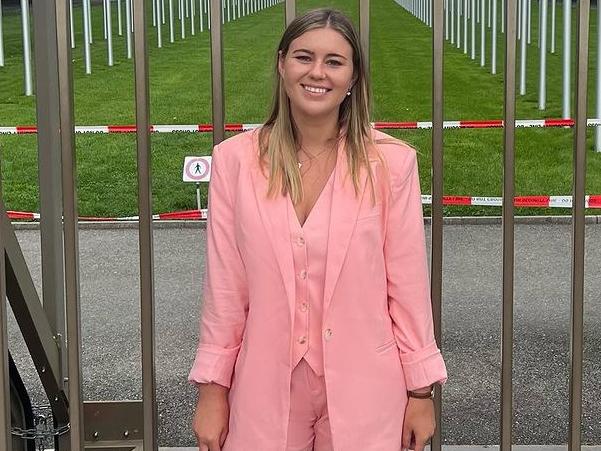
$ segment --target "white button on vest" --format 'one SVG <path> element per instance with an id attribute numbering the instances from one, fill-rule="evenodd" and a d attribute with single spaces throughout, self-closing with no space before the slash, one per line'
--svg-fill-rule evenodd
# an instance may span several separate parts
<path id="1" fill-rule="evenodd" d="M 307 340 L 306 336 L 302 336 L 298 338 L 298 342 L 301 344 L 305 344 Z"/>
<path id="2" fill-rule="evenodd" d="M 301 270 L 299 274 L 299 276 L 301 279 L 305 279 L 307 276 L 307 271 L 305 270 Z"/>
<path id="3" fill-rule="evenodd" d="M 331 339 L 333 333 L 331 329 L 330 330 L 329 328 L 324 331 L 324 336 L 325 340 L 330 340 L 330 337 Z"/>

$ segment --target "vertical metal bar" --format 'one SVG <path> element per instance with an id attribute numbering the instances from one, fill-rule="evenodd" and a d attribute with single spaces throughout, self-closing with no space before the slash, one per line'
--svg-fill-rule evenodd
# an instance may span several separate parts
<path id="1" fill-rule="evenodd" d="M 61 164 L 60 148 L 61 144 L 60 99 L 58 72 L 57 27 L 54 2 L 33 2 L 34 36 L 34 52 L 36 71 L 36 110 L 38 133 L 38 150 L 40 198 L 40 222 L 43 307 L 59 350 L 65 348 L 64 262 L 63 257 L 62 214 Z M 67 362 L 62 351 L 60 355 L 61 367 L 58 380 L 62 381 L 67 372 Z"/>
<path id="2" fill-rule="evenodd" d="M 0 0 L 0 67 L 3 67 L 5 63 L 4 60 L 4 46 L 3 29 L 3 25 L 2 4 L 2 0 Z"/>
<path id="3" fill-rule="evenodd" d="M 500 431 L 501 451 L 511 451 L 512 445 L 512 419 L 513 409 L 512 405 L 513 329 L 514 268 L 514 206 L 513 202 L 515 186 L 515 129 L 516 95 L 515 89 L 516 79 L 516 62 L 517 6 L 515 0 L 504 0 L 506 5 L 505 61 L 504 100 L 504 160 L 502 224 L 503 246 L 502 332 L 501 409 Z M 527 37 L 523 34 L 523 42 Z"/>
<path id="4" fill-rule="evenodd" d="M 596 59 L 596 91 L 595 89 L 596 97 L 596 106 L 595 104 L 596 113 L 595 117 L 598 119 L 601 118 L 601 57 Z M 595 152 L 601 152 L 601 127 L 595 127 Z M 597 55 L 601 55 L 601 27 L 598 25 L 597 30 L 596 43 Z M 601 7 L 597 6 L 597 24 L 601 24 Z"/>
<path id="5" fill-rule="evenodd" d="M 213 26 L 211 29 L 211 60 L 212 82 L 212 109 L 213 131 L 213 144 L 215 145 L 224 140 L 225 133 L 224 100 L 223 65 L 222 30 L 222 9 L 221 0 L 210 0 L 210 15 Z"/>
<path id="6" fill-rule="evenodd" d="M 151 172 L 149 94 L 148 63 L 148 55 L 146 37 L 146 2 L 142 0 L 134 0 L 133 5 L 134 27 L 134 55 L 136 111 L 138 174 L 139 231 L 140 265 L 141 342 L 142 354 L 142 380 L 144 431 L 143 447 L 147 451 L 158 451 L 157 429 L 156 380 L 154 351 L 155 347 L 153 257 Z"/>
<path id="7" fill-rule="evenodd" d="M 108 66 L 113 66 L 114 64 L 113 46 L 112 25 L 111 0 L 106 0 L 106 19 L 107 41 Z"/>
<path id="8" fill-rule="evenodd" d="M 7 451 L 12 451 L 11 423 L 10 404 L 10 392 L 8 354 L 7 320 L 5 264 L 4 251 L 3 228 L 4 214 L 0 214 L 0 314 L 0 449 L 4 449 Z M 2 198 L 2 172 L 0 167 L 0 201 Z"/>
<path id="9" fill-rule="evenodd" d="M 527 17 L 527 12 L 528 4 L 527 0 L 522 0 L 521 17 L 521 39 L 520 44 L 521 48 L 520 57 L 520 95 L 526 95 L 526 76 L 527 54 L 527 28 L 528 24 Z"/>
<path id="10" fill-rule="evenodd" d="M 485 67 L 485 60 L 486 48 L 485 44 L 486 32 L 486 26 L 485 22 L 486 20 L 485 12 L 486 8 L 485 9 L 486 4 L 485 0 L 481 0 L 480 7 L 480 14 L 481 36 L 481 59 L 480 63 L 481 67 Z"/>
<path id="11" fill-rule="evenodd" d="M 442 313 L 442 301 L 443 215 L 443 145 L 444 95 L 443 73 L 444 69 L 443 0 L 433 0 L 432 21 L 433 25 L 432 70 L 432 116 L 433 120 L 432 139 L 432 214 L 431 237 L 431 300 L 432 304 L 435 338 L 440 348 L 442 345 L 442 333 L 441 329 Z M 442 391 L 438 385 L 435 391 L 435 408 L 437 425 L 435 434 L 432 438 L 431 451 L 441 451 L 441 426 L 442 404 Z"/>
<path id="12" fill-rule="evenodd" d="M 30 14 L 29 11 L 29 4 L 28 0 L 21 0 L 22 35 L 23 45 L 24 75 L 25 96 L 29 96 L 33 95 L 33 86 L 31 60 L 31 43 L 29 19 Z"/>
<path id="13" fill-rule="evenodd" d="M 563 56 L 562 74 L 563 72 L 562 109 L 563 118 L 568 119 L 571 117 L 571 86 L 570 82 L 571 46 L 571 16 L 572 4 L 571 0 L 563 1 L 563 46 L 562 50 Z"/>
<path id="14" fill-rule="evenodd" d="M 551 0 L 552 9 L 551 18 L 551 49 L 550 51 L 553 55 L 555 52 L 556 30 L 556 0 Z"/>
<path id="15" fill-rule="evenodd" d="M 360 36 L 361 44 L 365 57 L 365 66 L 369 75 L 370 71 L 370 0 L 359 0 L 359 5 Z"/>
<path id="16" fill-rule="evenodd" d="M 497 71 L 496 51 L 497 45 L 497 0 L 492 0 L 492 41 L 491 64 L 491 73 L 496 75 Z"/>
<path id="17" fill-rule="evenodd" d="M 59 101 L 59 113 L 62 177 L 62 209 L 64 217 L 65 296 L 66 300 L 68 344 L 68 378 L 70 437 L 69 449 L 82 449 L 84 432 L 83 421 L 83 397 L 81 381 L 82 377 L 80 356 L 81 352 L 81 334 L 79 280 L 78 217 L 76 187 L 76 167 L 73 110 L 73 86 L 71 50 L 67 28 L 69 12 L 62 1 L 55 1 L 57 26 L 56 31 Z M 58 449 L 67 449 L 66 444 Z"/>
<path id="18" fill-rule="evenodd" d="M 548 0 L 540 0 L 540 9 L 539 14 L 541 26 L 541 31 L 539 32 L 540 56 L 539 81 L 539 103 L 538 107 L 540 111 L 546 109 L 546 63 L 547 41 L 547 18 Z"/>
<path id="19" fill-rule="evenodd" d="M 572 243 L 572 284 L 570 375 L 570 398 L 569 405 L 570 409 L 568 439 L 568 451 L 576 451 L 581 449 L 582 395 L 583 337 L 584 258 L 584 209 L 585 205 L 587 102 L 589 23 L 590 1 L 578 1 L 576 89 L 575 94 L 576 103 L 575 114 L 575 131 L 573 159 L 573 176 Z"/>
<path id="20" fill-rule="evenodd" d="M 290 24 L 295 17 L 296 13 L 296 0 L 285 0 L 285 14 L 286 26 Z"/>
<path id="21" fill-rule="evenodd" d="M 126 37 L 127 59 L 131 59 L 133 54 L 132 49 L 132 32 L 131 9 L 131 4 L 130 0 L 125 0 L 126 22 Z M 86 0 L 84 0 L 84 4 L 85 6 Z"/>

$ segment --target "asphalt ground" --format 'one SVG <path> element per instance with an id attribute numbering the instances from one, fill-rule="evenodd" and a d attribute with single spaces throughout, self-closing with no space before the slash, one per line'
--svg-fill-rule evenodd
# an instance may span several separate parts
<path id="1" fill-rule="evenodd" d="M 444 389 L 442 428 L 444 443 L 459 445 L 490 445 L 499 443 L 502 279 L 502 248 L 501 225 L 446 225 L 444 230 L 443 307 L 443 350 L 450 378 Z M 571 226 L 567 224 L 517 224 L 515 232 L 514 379 L 514 443 L 556 445 L 568 443 L 568 405 L 570 358 Z M 90 400 L 135 399 L 141 396 L 138 238 L 136 229 L 90 230 L 80 231 L 80 264 L 84 399 Z M 195 401 L 195 390 L 185 380 L 194 356 L 204 260 L 205 230 L 198 228 L 166 228 L 154 232 L 157 372 L 160 446 L 194 446 L 194 440 L 189 426 Z M 586 226 L 585 331 L 582 437 L 584 444 L 601 445 L 601 276 L 601 225 L 590 224 Z M 40 385 L 17 328 L 11 317 L 9 327 L 10 348 L 35 403 L 44 403 Z M 19 230 L 17 235 L 39 292 L 41 294 L 40 244 L 39 231 Z"/>

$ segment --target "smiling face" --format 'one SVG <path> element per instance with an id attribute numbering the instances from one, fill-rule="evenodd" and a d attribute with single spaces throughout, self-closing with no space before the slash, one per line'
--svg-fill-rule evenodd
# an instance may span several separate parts
<path id="1" fill-rule="evenodd" d="M 337 118 L 340 105 L 347 96 L 347 92 L 353 83 L 353 54 L 352 47 L 340 33 L 330 28 L 318 28 L 306 32 L 292 41 L 286 55 L 280 55 L 278 68 L 282 83 L 290 100 L 291 113 L 297 120 L 304 116 L 308 119 L 324 118 L 333 116 Z"/>

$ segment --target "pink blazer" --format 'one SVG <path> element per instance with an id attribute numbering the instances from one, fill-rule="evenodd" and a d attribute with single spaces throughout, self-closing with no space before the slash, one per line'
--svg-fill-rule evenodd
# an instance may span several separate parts
<path id="1" fill-rule="evenodd" d="M 324 370 L 333 443 L 335 451 L 399 451 L 408 390 L 446 381 L 446 368 L 433 335 L 427 260 L 416 154 L 415 150 L 398 142 L 377 144 L 389 171 L 374 157 L 370 163 L 375 175 L 376 203 L 372 204 L 365 171 L 361 174 L 361 190 L 357 198 L 350 178 L 346 177 L 347 159 L 344 148 L 339 149 L 334 182 L 324 295 L 323 340 Z M 214 382 L 230 387 L 230 425 L 223 451 L 282 451 L 286 448 L 295 306 L 295 276 L 285 197 L 266 198 L 267 180 L 261 173 L 257 161 L 258 133 L 254 131 L 236 135 L 216 146 L 213 153 L 207 233 L 207 266 L 198 350 L 188 380 L 199 383 Z M 391 137 L 374 130 L 375 140 Z"/>

